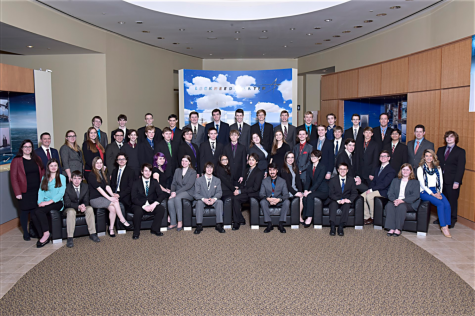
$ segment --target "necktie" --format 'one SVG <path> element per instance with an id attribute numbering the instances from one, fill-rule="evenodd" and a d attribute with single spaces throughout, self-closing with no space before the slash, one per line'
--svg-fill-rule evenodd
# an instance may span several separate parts
<path id="1" fill-rule="evenodd" d="M 354 138 L 356 141 L 357 135 L 357 129 L 354 129 Z"/>
<path id="2" fill-rule="evenodd" d="M 192 144 L 193 143 L 189 143 L 189 145 L 191 148 L 194 154 L 194 155 L 196 159 L 196 152 Z"/>
<path id="3" fill-rule="evenodd" d="M 288 126 L 284 126 L 284 141 L 286 139 L 288 134 L 287 127 Z"/>
<path id="4" fill-rule="evenodd" d="M 241 124 L 239 124 L 239 128 L 238 128 L 240 135 L 242 131 L 242 127 Z"/>
<path id="5" fill-rule="evenodd" d="M 147 140 L 152 149 L 154 149 L 154 144 L 153 140 L 151 140 L 147 138 Z"/>
<path id="6" fill-rule="evenodd" d="M 342 194 L 344 191 L 345 183 L 345 179 L 341 179 L 342 183 L 341 186 L 342 190 Z"/>
<path id="7" fill-rule="evenodd" d="M 215 151 L 215 146 L 213 141 L 211 144 L 211 147 L 213 155 L 214 155 Z"/>
<path id="8" fill-rule="evenodd" d="M 340 142 L 336 141 L 335 153 L 335 157 L 338 153 L 339 149 L 339 143 Z"/>
<path id="9" fill-rule="evenodd" d="M 217 133 L 219 134 L 219 126 L 220 125 L 216 124 Z"/>
<path id="10" fill-rule="evenodd" d="M 414 149 L 414 154 L 416 154 L 418 150 L 420 143 L 420 141 L 417 141 L 416 144 L 415 151 Z"/>
<path id="11" fill-rule="evenodd" d="M 262 125 L 260 129 L 261 133 L 261 136 L 263 139 L 264 135 L 264 125 Z"/>
<path id="12" fill-rule="evenodd" d="M 312 176 L 314 176 L 315 171 L 316 169 L 316 165 L 315 167 L 314 165 L 313 170 Z"/>
<path id="13" fill-rule="evenodd" d="M 384 168 L 382 165 L 378 173 L 378 178 L 380 174 Z"/>
<path id="14" fill-rule="evenodd" d="M 444 156 L 445 161 L 446 161 L 450 153 L 452 148 L 451 147 L 447 147 L 447 149 Z"/>
<path id="15" fill-rule="evenodd" d="M 122 169 L 119 168 L 119 171 L 117 181 L 117 185 L 115 193 L 117 193 L 119 190 L 120 185 L 121 173 Z"/>
<path id="16" fill-rule="evenodd" d="M 306 126 L 308 135 L 312 134 L 311 133 L 311 127 L 310 126 Z"/>
<path id="17" fill-rule="evenodd" d="M 99 141 L 101 140 L 101 134 L 99 129 L 98 128 L 97 133 Z"/>
<path id="18" fill-rule="evenodd" d="M 383 141 L 385 136 L 384 130 L 381 130 L 381 135 Z"/>
<path id="19" fill-rule="evenodd" d="M 318 144 L 317 149 L 320 150 L 321 150 L 322 146 L 322 141 L 320 138 Z"/>
<path id="20" fill-rule="evenodd" d="M 50 160 L 51 159 L 50 150 L 48 149 L 46 149 L 47 155 L 47 159 Z"/>
<path id="21" fill-rule="evenodd" d="M 174 131 L 172 130 L 171 140 L 173 140 L 174 135 Z"/>
<path id="22" fill-rule="evenodd" d="M 78 188 L 75 188 L 78 201 L 79 202 L 80 193 Z"/>
<path id="23" fill-rule="evenodd" d="M 168 147 L 170 155 L 171 158 L 172 156 L 172 152 L 171 143 L 169 142 L 167 142 Z"/>
<path id="24" fill-rule="evenodd" d="M 369 142 L 364 142 L 364 149 L 366 150 L 368 146 Z"/>
<path id="25" fill-rule="evenodd" d="M 145 181 L 146 184 L 145 189 L 146 196 L 148 196 L 149 191 L 149 187 L 148 182 L 150 181 Z"/>
<path id="26" fill-rule="evenodd" d="M 393 144 L 392 151 L 392 153 L 394 153 L 396 145 Z"/>
<path id="27" fill-rule="evenodd" d="M 237 145 L 232 145 L 233 157 L 234 159 L 236 150 Z"/>
<path id="28" fill-rule="evenodd" d="M 352 154 L 350 152 L 349 156 L 351 166 L 352 164 Z"/>
<path id="29" fill-rule="evenodd" d="M 118 147 L 120 150 L 122 146 L 122 144 L 119 144 Z"/>
<path id="30" fill-rule="evenodd" d="M 272 189 L 272 197 L 276 196 L 275 195 L 275 180 L 273 180 L 271 181 Z"/>
<path id="31" fill-rule="evenodd" d="M 194 126 L 193 134 L 196 134 L 197 133 L 196 128 L 196 126 Z"/>
<path id="32" fill-rule="evenodd" d="M 246 179 L 244 185 L 245 187 L 247 182 L 247 181 L 250 175 L 252 169 L 250 167 L 246 175 Z"/>
<path id="33" fill-rule="evenodd" d="M 207 185 L 208 189 L 210 189 L 210 185 L 211 179 L 207 179 Z"/>

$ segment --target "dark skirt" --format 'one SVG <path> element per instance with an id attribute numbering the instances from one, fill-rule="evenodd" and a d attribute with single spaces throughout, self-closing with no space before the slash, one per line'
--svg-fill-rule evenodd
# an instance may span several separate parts
<path id="1" fill-rule="evenodd" d="M 19 202 L 20 208 L 23 211 L 27 211 L 35 209 L 38 207 L 37 201 L 38 199 L 38 195 L 39 187 L 37 188 L 31 188 L 27 189 L 27 192 L 22 194 L 22 198 Z"/>

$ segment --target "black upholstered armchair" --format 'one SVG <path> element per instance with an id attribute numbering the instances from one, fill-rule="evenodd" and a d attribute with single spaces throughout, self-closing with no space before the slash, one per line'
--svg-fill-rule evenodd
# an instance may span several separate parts
<path id="1" fill-rule="evenodd" d="M 364 223 L 364 211 L 363 198 L 360 196 L 358 196 L 355 201 L 350 208 L 348 221 L 345 226 L 353 226 L 357 229 L 363 229 Z M 322 229 L 323 226 L 330 226 L 330 214 L 328 205 L 324 205 L 320 199 L 316 198 L 314 200 L 314 216 L 313 220 L 315 229 Z M 338 208 L 336 220 L 336 225 L 339 225 L 340 218 L 341 212 Z"/>
<path id="2" fill-rule="evenodd" d="M 60 211 L 52 210 L 50 213 L 50 219 L 51 235 L 54 243 L 58 243 L 62 242 L 62 239 L 67 239 L 67 223 L 66 214 L 64 211 Z M 106 214 L 109 212 L 105 209 L 100 208 L 98 209 L 94 208 L 94 212 L 96 224 L 96 232 L 99 237 L 105 235 L 106 227 Z M 76 224 L 75 228 L 74 237 L 88 236 L 89 233 L 85 217 L 85 215 L 77 214 L 76 217 Z"/>
<path id="3" fill-rule="evenodd" d="M 185 231 L 188 231 L 197 226 L 196 219 L 196 211 L 193 201 L 191 201 L 183 198 L 182 202 L 183 208 L 183 226 Z M 230 229 L 232 220 L 232 200 L 229 196 L 223 203 L 223 229 Z M 216 212 L 214 206 L 205 206 L 204 210 L 202 227 L 216 226 Z"/>
<path id="4" fill-rule="evenodd" d="M 261 226 L 266 226 L 264 220 L 264 216 L 258 200 L 255 198 L 250 198 L 250 221 L 251 229 L 257 229 Z M 299 229 L 300 207 L 300 198 L 291 198 L 290 209 L 287 215 L 286 219 L 285 226 L 291 226 L 292 229 Z M 281 207 L 272 207 L 271 205 L 270 209 L 272 224 L 274 225 L 278 225 L 281 211 Z"/>
<path id="5" fill-rule="evenodd" d="M 154 219 L 154 215 L 144 212 L 142 216 L 141 226 L 140 229 L 143 230 L 151 229 L 152 224 Z M 165 209 L 164 215 L 161 224 L 161 231 L 166 231 L 168 224 L 168 210 L 167 206 L 168 202 L 168 198 L 161 203 Z M 133 223 L 134 214 L 131 207 L 125 209 L 125 213 L 124 217 L 129 223 Z M 121 224 L 118 218 L 116 220 L 116 227 L 118 231 L 118 234 L 124 234 L 128 230 L 132 230 L 128 228 L 127 229 Z"/>
<path id="6" fill-rule="evenodd" d="M 419 235 L 426 236 L 429 227 L 430 219 L 430 202 L 426 201 L 421 201 L 417 211 L 413 211 L 407 212 L 406 217 L 403 228 L 403 230 L 408 231 L 415 232 Z M 384 227 L 386 218 L 386 204 L 390 201 L 386 198 L 382 197 L 376 197 L 374 200 L 374 220 L 373 224 L 375 229 L 381 229 Z"/>

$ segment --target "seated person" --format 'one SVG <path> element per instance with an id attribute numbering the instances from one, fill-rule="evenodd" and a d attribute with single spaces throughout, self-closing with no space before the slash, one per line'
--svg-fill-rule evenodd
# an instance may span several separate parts
<path id="1" fill-rule="evenodd" d="M 396 171 L 390 166 L 389 162 L 391 158 L 389 152 L 385 150 L 380 153 L 379 159 L 382 165 L 373 172 L 374 176 L 371 182 L 367 191 L 361 194 L 364 200 L 364 224 L 369 225 L 373 223 L 374 209 L 374 197 L 383 197 L 387 198 L 388 189 L 392 181 L 396 175 Z"/>
<path id="2" fill-rule="evenodd" d="M 202 225 L 203 219 L 203 215 L 205 206 L 212 206 L 215 208 L 216 216 L 216 230 L 220 233 L 225 233 L 223 226 L 223 202 L 221 199 L 222 193 L 221 182 L 219 178 L 213 176 L 214 166 L 212 162 L 207 162 L 204 167 L 204 176 L 196 179 L 195 183 L 194 198 L 196 201 L 196 217 L 197 227 L 193 234 L 200 234 L 203 229 Z"/>
<path id="3" fill-rule="evenodd" d="M 249 167 L 245 171 L 244 180 L 240 183 L 239 188 L 234 191 L 233 210 L 233 230 L 238 230 L 240 226 L 245 224 L 245 220 L 242 214 L 241 209 L 241 204 L 244 203 L 249 202 L 250 198 L 253 197 L 259 200 L 259 193 L 264 174 L 259 168 L 256 168 L 259 158 L 257 154 L 253 153 L 248 156 L 248 163 Z"/>
<path id="4" fill-rule="evenodd" d="M 420 203 L 420 186 L 418 181 L 415 177 L 413 170 L 412 165 L 408 163 L 404 163 L 401 167 L 397 178 L 393 179 L 388 191 L 388 197 L 389 201 L 386 206 L 386 215 L 385 228 L 390 230 L 389 231 L 386 236 L 392 236 L 399 237 L 405 221 L 407 211 L 413 211 L 417 210 Z"/>
<path id="5" fill-rule="evenodd" d="M 90 235 L 89 238 L 95 242 L 101 242 L 96 233 L 94 210 L 89 203 L 89 194 L 88 185 L 82 182 L 82 175 L 80 171 L 76 170 L 71 173 L 72 180 L 66 186 L 64 197 L 63 196 L 66 216 L 67 228 L 67 247 L 71 249 L 74 245 L 73 240 L 76 223 L 76 214 L 84 213 L 88 229 Z"/>
<path id="6" fill-rule="evenodd" d="M 162 204 L 166 197 L 161 190 L 159 184 L 151 178 L 152 176 L 152 165 L 148 164 L 143 164 L 141 170 L 142 176 L 137 180 L 133 184 L 131 192 L 132 208 L 134 215 L 134 230 L 132 238 L 133 240 L 139 239 L 141 223 L 144 212 L 147 214 L 153 214 L 154 216 L 150 232 L 157 236 L 163 236 L 163 234 L 160 230 L 160 226 L 165 212 L 165 208 Z"/>
<path id="7" fill-rule="evenodd" d="M 328 197 L 329 191 L 327 181 L 325 180 L 326 174 L 328 169 L 321 162 L 321 151 L 314 149 L 311 153 L 311 164 L 308 168 L 306 174 L 307 179 L 304 184 L 304 189 L 303 196 L 304 194 L 303 203 L 304 207 L 303 216 L 301 216 L 305 218 L 305 222 L 301 223 L 306 228 L 310 227 L 311 225 L 314 213 L 314 198 L 316 197 L 320 199 L 324 203 Z"/>
<path id="8" fill-rule="evenodd" d="M 269 154 L 265 149 L 261 142 L 261 135 L 258 133 L 252 133 L 251 136 L 251 143 L 248 152 L 249 155 L 253 153 L 257 154 L 259 158 L 259 159 L 257 167 L 262 171 L 264 172 L 264 177 L 268 176 L 267 175 L 267 172 L 268 162 L 270 158 Z"/>
<path id="9" fill-rule="evenodd" d="M 32 219 L 38 232 L 42 236 L 37 243 L 37 248 L 40 248 L 49 243 L 50 239 L 49 225 L 47 215 L 51 210 L 63 211 L 63 198 L 66 187 L 66 176 L 59 174 L 59 163 L 54 157 L 48 161 L 45 170 L 45 175 L 43 176 L 38 194 L 38 208 L 35 209 L 32 214 Z"/>
<path id="10" fill-rule="evenodd" d="M 341 215 L 338 230 L 338 236 L 344 236 L 344 227 L 348 219 L 349 211 L 351 206 L 355 201 L 358 196 L 355 180 L 351 177 L 347 177 L 348 167 L 345 163 L 341 163 L 337 169 L 339 176 L 332 178 L 329 182 L 329 197 L 331 201 L 329 205 L 330 217 L 330 236 L 335 236 L 336 218 L 338 208 L 341 210 Z"/>
<path id="11" fill-rule="evenodd" d="M 300 173 L 295 162 L 295 154 L 291 151 L 287 151 L 284 157 L 283 167 L 281 169 L 280 175 L 286 182 L 289 193 L 289 197 L 298 197 L 300 200 L 299 204 L 300 216 L 300 222 L 303 222 L 302 216 L 303 204 L 303 187 L 302 182 L 300 177 Z"/>
<path id="12" fill-rule="evenodd" d="M 115 197 L 119 199 L 119 205 L 120 205 L 122 214 L 125 216 L 125 209 L 131 208 L 131 191 L 133 183 L 136 179 L 134 170 L 128 166 L 128 156 L 124 153 L 119 153 L 116 155 L 115 162 L 116 168 L 112 171 L 110 185 Z M 115 134 L 120 133 L 120 130 Z"/>
<path id="13" fill-rule="evenodd" d="M 160 185 L 161 190 L 169 197 L 172 178 L 172 170 L 169 165 L 167 160 L 165 154 L 159 152 L 155 154 L 154 159 L 152 173 L 153 171 L 153 179 L 157 180 Z"/>
<path id="14" fill-rule="evenodd" d="M 262 182 L 259 194 L 260 199 L 260 205 L 263 211 L 264 217 L 264 222 L 267 223 L 267 227 L 264 231 L 264 233 L 269 233 L 273 228 L 273 227 L 270 215 L 270 206 L 281 207 L 281 210 L 278 229 L 282 233 L 287 233 L 283 225 L 286 221 L 286 217 L 290 208 L 290 202 L 287 187 L 285 180 L 277 176 L 278 172 L 278 166 L 274 163 L 269 163 L 268 170 L 269 177 L 266 177 Z"/>

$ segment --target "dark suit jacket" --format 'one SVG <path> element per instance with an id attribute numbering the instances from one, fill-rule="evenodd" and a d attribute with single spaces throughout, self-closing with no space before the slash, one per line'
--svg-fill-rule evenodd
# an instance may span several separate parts
<path id="1" fill-rule="evenodd" d="M 383 148 L 386 145 L 392 141 L 390 136 L 393 130 L 388 124 L 388 126 L 385 134 L 384 141 L 383 140 L 381 134 L 381 128 L 380 126 L 373 128 L 373 135 L 372 140 L 376 142 L 379 146 L 379 148 Z"/>
<path id="2" fill-rule="evenodd" d="M 417 211 L 419 205 L 421 200 L 420 197 L 420 185 L 418 180 L 414 179 L 413 180 L 409 180 L 406 186 L 405 191 L 405 196 L 403 200 L 406 204 L 407 203 L 411 204 L 413 210 Z M 401 179 L 395 177 L 391 183 L 388 192 L 388 198 L 391 202 L 399 198 Z"/>
<path id="3" fill-rule="evenodd" d="M 118 146 L 115 140 L 107 146 L 106 151 L 106 161 L 105 161 L 107 168 L 107 172 L 108 176 L 110 176 L 115 168 L 116 157 L 121 151 Z M 124 146 L 123 144 L 122 147 Z"/>
<path id="4" fill-rule="evenodd" d="M 233 183 L 232 175 L 231 174 L 227 174 L 223 167 L 222 167 L 218 165 L 216 167 L 215 165 L 214 175 L 221 180 L 222 194 L 223 197 L 230 196 L 232 196 L 235 189 L 235 187 Z"/>
<path id="5" fill-rule="evenodd" d="M 420 144 L 418 149 L 416 153 L 414 153 L 414 145 L 416 140 L 413 140 L 409 141 L 407 145 L 408 149 L 408 156 L 409 162 L 413 167 L 415 171 L 414 171 L 416 174 L 416 171 L 422 158 L 423 153 L 425 149 L 430 149 L 435 150 L 434 148 L 434 144 L 424 138 Z"/>
<path id="6" fill-rule="evenodd" d="M 325 137 L 325 141 L 324 141 L 322 146 L 321 151 L 322 156 L 320 162 L 321 163 L 326 166 L 327 173 L 332 173 L 335 165 L 334 146 L 333 141 L 326 138 Z M 317 149 L 318 147 L 318 138 L 310 142 L 311 146 L 312 144 L 313 149 Z"/>
<path id="7" fill-rule="evenodd" d="M 243 122 L 242 124 L 242 128 L 240 136 L 238 140 L 238 142 L 244 146 L 245 148 L 249 148 L 250 142 L 250 136 L 251 126 L 248 124 Z M 230 126 L 230 131 L 235 130 L 239 131 L 237 122 L 235 123 Z"/>
<path id="8" fill-rule="evenodd" d="M 174 133 L 173 131 L 173 136 L 172 143 L 174 143 L 178 146 L 177 147 L 183 142 L 184 142 L 182 135 L 182 130 L 180 128 L 176 127 Z"/>
<path id="9" fill-rule="evenodd" d="M 310 164 L 307 170 L 306 175 L 307 179 L 304 185 L 304 189 L 312 192 L 320 191 L 318 192 L 329 192 L 328 184 L 325 178 L 327 168 L 320 162 L 319 162 L 315 170 L 315 173 L 313 173 L 313 164 Z"/>
<path id="10" fill-rule="evenodd" d="M 120 182 L 119 201 L 123 203 L 123 204 L 127 206 L 131 206 L 131 196 L 130 196 L 133 183 L 136 180 L 135 173 L 132 169 L 126 166 L 121 176 Z M 112 173 L 110 183 L 110 187 L 115 194 L 117 187 L 117 183 L 118 167 Z"/>
<path id="11" fill-rule="evenodd" d="M 200 159 L 199 173 L 204 173 L 204 166 L 207 162 L 211 162 L 215 165 L 215 169 L 218 164 L 219 160 L 219 157 L 223 154 L 224 150 L 224 145 L 218 142 L 215 142 L 215 151 L 214 156 L 212 151 L 210 142 L 207 140 L 201 144 L 199 148 L 200 155 Z"/>
<path id="12" fill-rule="evenodd" d="M 258 198 L 259 196 L 260 189 L 264 175 L 263 171 L 261 171 L 256 165 L 252 171 L 249 176 L 249 177 L 246 182 L 246 176 L 250 168 L 246 168 L 243 181 L 239 185 L 241 192 L 246 194 L 250 197 L 254 197 Z"/>
<path id="13" fill-rule="evenodd" d="M 218 134 L 217 141 L 225 146 L 226 145 L 230 142 L 229 138 L 230 130 L 229 124 L 226 123 L 222 121 L 220 121 Z M 205 130 L 205 139 L 208 139 L 208 132 L 209 128 L 214 127 L 215 127 L 215 123 L 214 121 L 207 124 L 206 123 Z"/>
<path id="14" fill-rule="evenodd" d="M 138 144 L 138 152 L 139 162 L 140 166 L 144 164 L 144 163 L 148 163 L 153 165 L 153 159 L 154 155 L 158 152 L 158 142 L 157 144 L 154 140 L 154 148 L 151 147 L 147 140 L 143 142 Z"/>
<path id="15" fill-rule="evenodd" d="M 343 192 L 342 191 L 340 177 L 336 176 L 329 180 L 329 198 L 332 200 L 337 201 L 345 198 L 350 200 L 353 204 L 358 196 L 358 192 L 356 186 L 355 180 L 351 177 L 346 176 L 345 186 Z"/>
<path id="16" fill-rule="evenodd" d="M 242 145 L 238 143 L 235 154 L 233 157 L 232 144 L 230 143 L 224 147 L 223 154 L 227 156 L 228 159 L 228 163 L 230 167 L 233 181 L 233 185 L 238 186 L 238 182 L 239 178 L 245 176 L 246 161 L 246 157 L 247 153 L 246 148 Z"/>
<path id="17" fill-rule="evenodd" d="M 358 148 L 358 152 L 357 154 L 359 162 L 358 163 L 359 171 L 357 174 L 363 179 L 369 179 L 370 174 L 374 176 L 373 171 L 378 168 L 379 164 L 379 160 L 380 148 L 378 144 L 373 140 L 371 140 L 368 145 L 365 151 L 364 147 Z"/>
<path id="18" fill-rule="evenodd" d="M 344 152 L 339 153 L 336 159 L 335 167 L 338 168 L 338 166 L 342 163 L 346 163 L 348 166 L 348 172 L 347 176 L 349 176 L 353 178 L 359 175 L 358 171 L 358 161 L 357 156 L 353 153 L 351 157 L 351 160 L 350 158 L 346 152 L 347 151 L 342 151 Z"/>
<path id="19" fill-rule="evenodd" d="M 172 151 L 172 155 L 170 155 L 170 153 L 167 142 L 163 139 L 159 142 L 156 147 L 156 152 L 160 152 L 164 154 L 167 161 L 167 169 L 171 168 L 173 170 L 172 175 L 174 172 L 175 168 L 177 168 L 178 164 L 178 148 L 177 143 L 170 142 L 171 144 Z"/>
<path id="20" fill-rule="evenodd" d="M 288 190 L 294 197 L 297 192 L 303 192 L 303 187 L 299 172 L 297 170 L 295 177 L 295 184 L 297 188 L 297 191 L 293 189 L 292 184 L 292 174 L 287 172 L 282 168 L 279 173 L 278 175 L 286 181 Z"/>
<path id="21" fill-rule="evenodd" d="M 466 154 L 465 150 L 461 148 L 456 145 L 454 145 L 446 161 L 445 158 L 445 154 L 446 146 L 438 148 L 437 153 L 438 160 L 443 172 L 443 181 L 444 185 L 453 185 L 454 181 L 461 185 L 465 169 L 466 159 Z"/>
<path id="22" fill-rule="evenodd" d="M 141 177 L 133 183 L 131 191 L 131 200 L 133 205 L 142 207 L 147 201 L 152 205 L 155 201 L 162 203 L 166 199 L 167 195 L 162 192 L 159 183 L 150 177 L 150 181 L 149 192 L 147 196 L 145 193 L 145 189 L 143 183 L 142 177 Z"/>
<path id="23" fill-rule="evenodd" d="M 318 138 L 317 129 L 316 125 L 311 124 L 312 128 L 310 134 L 308 136 L 310 140 L 311 141 L 312 141 Z M 298 125 L 296 133 L 298 136 L 298 131 L 304 129 L 302 130 L 306 130 L 306 125 L 304 124 L 299 126 Z M 296 144 L 298 143 L 297 141 Z"/>
<path id="24" fill-rule="evenodd" d="M 196 158 L 195 155 L 189 144 L 184 141 L 183 142 L 178 148 L 177 158 L 177 162 L 181 165 L 181 161 L 182 159 L 185 155 L 189 155 L 191 158 L 191 164 L 198 174 L 202 173 L 200 169 L 200 151 L 198 147 L 198 145 L 191 143 L 196 152 Z"/>
<path id="25" fill-rule="evenodd" d="M 126 128 L 125 134 L 124 137 L 124 141 L 122 142 L 126 143 L 130 141 L 130 140 L 128 135 L 130 131 L 131 130 Z M 115 133 L 120 129 L 118 128 L 112 131 L 111 132 L 111 143 L 115 142 L 114 135 L 115 137 Z"/>
<path id="26" fill-rule="evenodd" d="M 397 177 L 397 174 L 404 163 L 408 163 L 408 147 L 404 144 L 400 142 L 398 142 L 394 151 L 394 153 L 392 153 L 392 142 L 388 143 L 390 144 L 386 144 L 383 150 L 387 150 L 390 154 L 391 159 L 390 162 L 391 167 L 395 170 L 396 174 L 395 177 Z"/>
<path id="27" fill-rule="evenodd" d="M 138 135 L 137 143 L 141 143 L 145 141 L 146 141 L 145 128 L 146 128 L 145 126 L 140 128 L 137 131 L 137 137 Z M 163 138 L 161 129 L 157 127 L 155 127 L 155 131 L 154 140 L 156 143 L 160 142 Z"/>
<path id="28" fill-rule="evenodd" d="M 44 167 L 46 168 L 46 167 L 48 160 L 46 155 L 42 147 L 38 147 L 40 148 L 35 149 L 35 153 L 40 157 Z M 55 158 L 58 161 L 59 173 L 62 174 L 61 163 L 61 162 L 58 151 L 55 149 L 50 147 L 51 158 Z"/>
<path id="29" fill-rule="evenodd" d="M 387 197 L 388 190 L 390 185 L 392 181 L 396 176 L 396 171 L 392 168 L 390 164 L 389 164 L 381 171 L 382 172 L 378 175 L 380 168 L 378 168 L 372 173 L 374 173 L 374 177 L 370 184 L 369 188 L 373 190 L 374 191 L 379 191 L 380 195 L 384 197 Z"/>
<path id="30" fill-rule="evenodd" d="M 207 135 L 205 133 L 205 127 L 204 127 L 200 124 L 198 124 L 196 133 L 197 134 L 193 133 L 192 143 L 197 144 L 198 147 L 201 147 L 201 144 L 207 139 Z M 188 127 L 192 129 L 193 130 L 191 123 L 185 126 Z"/>
<path id="31" fill-rule="evenodd" d="M 293 151 L 295 159 L 295 162 L 299 171 L 301 172 L 301 178 L 302 180 L 306 180 L 306 178 L 305 173 L 308 167 L 311 163 L 310 158 L 311 153 L 313 149 L 312 145 L 311 145 L 307 142 L 304 147 L 302 151 L 300 151 L 300 143 L 298 143 L 294 146 Z"/>
<path id="32" fill-rule="evenodd" d="M 297 128 L 294 126 L 290 124 L 288 124 L 287 138 L 284 140 L 289 144 L 290 148 L 293 148 L 297 141 Z M 280 131 L 283 133 L 282 127 L 281 123 L 274 128 L 274 134 L 275 136 L 275 132 Z"/>
<path id="33" fill-rule="evenodd" d="M 274 134 L 274 129 L 272 124 L 266 122 L 265 124 L 264 122 L 264 136 L 261 135 L 259 123 L 257 123 L 251 126 L 251 141 L 252 139 L 252 134 L 256 133 L 260 135 L 262 139 L 261 142 L 262 145 L 267 152 L 270 153 L 272 146 Z"/>
<path id="34" fill-rule="evenodd" d="M 76 210 L 77 211 L 79 205 L 83 204 L 86 206 L 90 206 L 89 191 L 88 184 L 81 182 L 80 187 L 80 191 L 79 198 L 78 200 L 77 195 L 72 182 L 69 182 L 66 186 L 66 188 L 65 193 L 63 198 L 64 204 L 64 208 L 72 208 Z"/>

